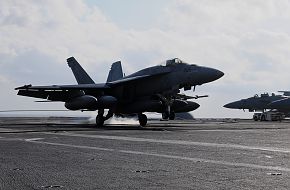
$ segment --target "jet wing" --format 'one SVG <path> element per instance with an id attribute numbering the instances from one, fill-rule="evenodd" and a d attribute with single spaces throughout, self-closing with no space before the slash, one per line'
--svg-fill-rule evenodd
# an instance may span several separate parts
<path id="1" fill-rule="evenodd" d="M 83 94 L 83 90 L 86 94 L 93 94 L 104 91 L 104 90 L 109 89 L 115 86 L 123 85 L 127 85 L 129 83 L 134 82 L 138 82 L 151 78 L 157 77 L 169 73 L 167 72 L 164 72 L 156 74 L 148 75 L 135 76 L 123 78 L 122 79 L 106 83 L 93 84 L 89 84 L 67 85 L 60 85 L 42 86 L 38 86 L 26 85 L 19 87 L 15 88 L 15 90 L 19 90 L 18 95 L 31 97 L 45 99 L 53 101 L 66 101 L 73 97 Z"/>
<path id="2" fill-rule="evenodd" d="M 18 91 L 17 95 L 31 97 L 45 99 L 52 101 L 65 101 L 69 99 L 70 96 L 71 98 L 71 93 L 70 93 L 67 91 L 56 91 L 38 90 L 33 90 L 25 89 L 27 90 L 22 89 Z"/>
<path id="3" fill-rule="evenodd" d="M 80 85 L 62 85 L 42 86 L 38 86 L 26 85 L 19 87 L 15 88 L 15 90 L 19 90 L 17 95 L 32 97 L 37 98 L 45 99 L 53 101 L 66 101 L 70 99 L 70 98 L 84 93 L 81 91 L 91 91 L 89 90 L 98 91 L 102 91 L 106 89 L 111 88 L 105 84 L 82 84 Z"/>
<path id="4" fill-rule="evenodd" d="M 80 84 L 78 85 L 60 85 L 42 86 L 38 86 L 26 85 L 19 87 L 15 88 L 15 90 L 83 90 L 100 89 L 106 89 L 111 88 L 105 84 Z"/>

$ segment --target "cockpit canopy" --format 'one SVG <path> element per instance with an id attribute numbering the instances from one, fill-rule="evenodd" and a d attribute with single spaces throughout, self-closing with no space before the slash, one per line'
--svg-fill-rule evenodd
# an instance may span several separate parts
<path id="1" fill-rule="evenodd" d="M 257 94 L 254 95 L 254 98 L 259 98 L 262 97 L 260 98 L 265 97 L 269 97 L 269 94 L 267 93 L 263 93 L 265 94 L 261 94 L 260 96 Z"/>
<path id="2" fill-rule="evenodd" d="M 167 60 L 166 62 L 166 66 L 180 64 L 182 64 L 180 63 L 187 64 L 178 58 L 173 58 L 175 59 Z"/>
<path id="3" fill-rule="evenodd" d="M 195 64 L 189 64 L 185 62 L 178 58 L 172 58 L 174 59 L 166 60 L 165 65 L 166 66 L 171 66 L 181 64 L 187 65 L 198 66 Z M 162 65 L 164 65 L 163 63 Z"/>
<path id="4" fill-rule="evenodd" d="M 269 97 L 270 96 L 269 93 L 264 93 L 259 96 L 258 94 L 256 94 L 254 96 L 254 98 L 260 98 L 261 96 L 261 98 L 265 97 Z M 271 96 L 278 96 L 274 93 L 271 93 Z"/>
<path id="5" fill-rule="evenodd" d="M 195 64 L 189 64 L 185 62 L 178 58 L 174 58 L 169 60 L 164 61 L 160 64 L 158 65 L 160 66 L 164 66 L 168 67 L 169 66 L 181 65 L 185 65 L 198 66 Z"/>

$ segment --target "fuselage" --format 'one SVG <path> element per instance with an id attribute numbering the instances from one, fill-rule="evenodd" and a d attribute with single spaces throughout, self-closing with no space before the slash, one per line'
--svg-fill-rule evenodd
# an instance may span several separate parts
<path id="1" fill-rule="evenodd" d="M 281 99 L 274 101 L 270 103 L 269 103 L 268 107 L 272 109 L 282 110 L 284 112 L 290 112 L 290 97 L 288 96 L 289 97 L 285 97 Z"/>
<path id="2" fill-rule="evenodd" d="M 266 93 L 267 94 L 263 94 L 260 96 L 256 95 L 253 97 L 248 98 L 237 101 L 232 102 L 225 105 L 224 106 L 225 108 L 236 109 L 247 109 L 250 111 L 256 111 L 270 109 L 278 109 L 273 106 L 270 106 L 271 102 L 274 102 L 280 100 L 285 99 L 285 97 L 281 95 L 276 95 L 274 94 L 270 95 Z"/>
<path id="3" fill-rule="evenodd" d="M 183 63 L 178 63 L 176 64 L 169 64 L 165 66 L 156 66 L 143 69 L 124 78 L 128 78 L 142 76 L 151 76 L 146 79 L 130 83 L 125 86 L 121 86 L 113 88 L 110 91 L 111 95 L 116 97 L 122 102 L 133 101 L 139 98 L 156 94 L 160 94 L 164 95 L 168 94 L 177 93 L 179 89 L 199 85 L 206 83 L 211 82 L 218 79 L 224 75 L 224 73 L 218 70 L 211 68 L 194 65 Z"/>

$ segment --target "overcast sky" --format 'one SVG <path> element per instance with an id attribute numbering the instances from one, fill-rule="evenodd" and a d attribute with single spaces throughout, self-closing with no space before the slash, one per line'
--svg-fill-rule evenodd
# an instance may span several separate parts
<path id="1" fill-rule="evenodd" d="M 61 84 L 74 84 L 75 80 L 66 63 L 68 57 L 73 56 L 80 62 L 96 82 L 105 82 L 111 63 L 118 60 L 122 61 L 124 71 L 128 74 L 145 67 L 156 65 L 167 59 L 178 57 L 187 62 L 216 68 L 223 71 L 225 75 L 222 79 L 196 88 L 196 92 L 187 91 L 187 95 L 202 95 L 209 94 L 209 98 L 197 100 L 201 107 L 192 113 L 197 117 L 251 117 L 249 113 L 238 110 L 228 110 L 222 107 L 226 103 L 253 95 L 257 93 L 270 92 L 281 90 L 290 90 L 289 74 L 290 68 L 290 2 L 286 0 L 213 0 L 194 1 L 186 0 L 114 0 L 28 0 L 24 1 L 12 0 L 1 0 L 0 8 L 0 110 L 11 109 L 63 109 L 63 104 L 57 103 L 34 103 L 35 99 L 17 96 L 14 88 L 26 84 L 40 85 Z"/>

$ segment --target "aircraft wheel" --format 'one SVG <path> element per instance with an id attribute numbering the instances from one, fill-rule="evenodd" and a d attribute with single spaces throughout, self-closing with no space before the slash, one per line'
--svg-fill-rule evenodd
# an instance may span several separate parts
<path id="1" fill-rule="evenodd" d="M 96 117 L 96 124 L 99 128 L 100 127 L 104 125 L 104 121 L 105 121 L 103 116 L 99 115 Z"/>
<path id="2" fill-rule="evenodd" d="M 171 115 L 167 112 L 163 112 L 162 115 L 162 119 L 167 120 L 170 116 Z"/>
<path id="3" fill-rule="evenodd" d="M 145 127 L 147 123 L 147 116 L 144 114 L 139 114 L 138 117 L 139 122 L 142 127 Z"/>
<path id="4" fill-rule="evenodd" d="M 254 121 L 258 121 L 258 117 L 256 116 L 253 117 Z"/>
<path id="5" fill-rule="evenodd" d="M 262 115 L 261 117 L 261 121 L 266 121 L 266 119 L 265 115 Z"/>
<path id="6" fill-rule="evenodd" d="M 171 112 L 169 116 L 169 120 L 174 120 L 175 118 L 175 113 L 173 112 Z"/>

